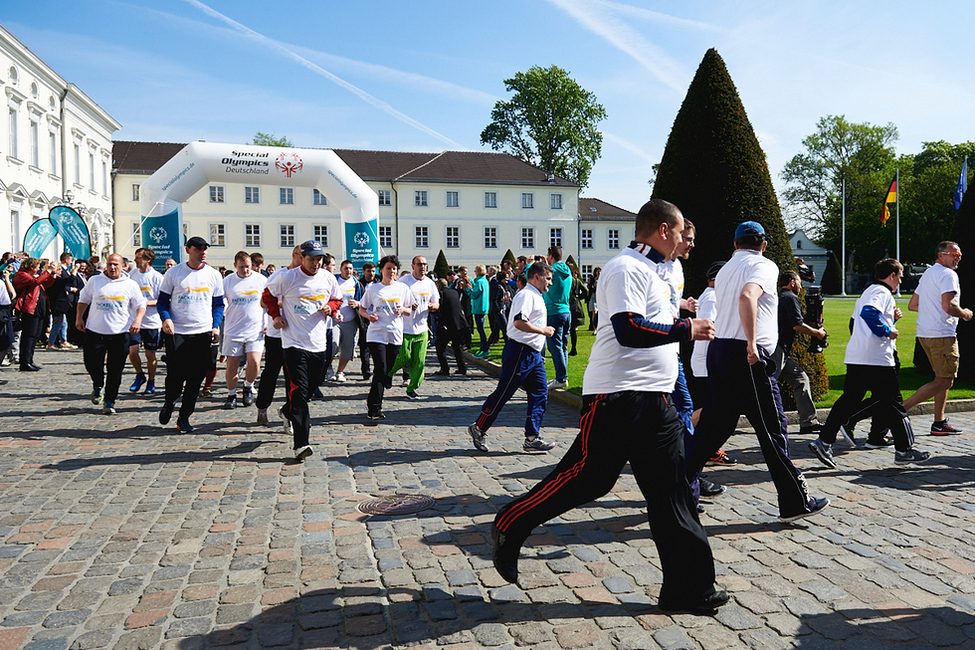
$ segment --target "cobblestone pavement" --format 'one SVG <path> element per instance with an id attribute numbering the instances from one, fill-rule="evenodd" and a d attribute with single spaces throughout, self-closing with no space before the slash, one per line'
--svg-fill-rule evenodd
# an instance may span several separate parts
<path id="1" fill-rule="evenodd" d="M 328 385 L 329 399 L 312 405 L 314 455 L 301 465 L 290 462 L 290 442 L 278 428 L 257 428 L 254 408 L 223 411 L 219 399 L 202 400 L 191 436 L 156 424 L 161 397 L 131 396 L 126 374 L 116 417 L 97 414 L 78 353 L 39 352 L 40 373 L 0 372 L 0 538 L 0 648 L 77 648 L 330 647 L 368 650 L 390 647 L 622 648 L 975 648 L 975 511 L 973 434 L 944 438 L 918 435 L 918 447 L 936 453 L 932 462 L 916 467 L 894 467 L 891 450 L 837 452 L 838 469 L 825 470 L 807 449 L 808 440 L 796 435 L 792 450 L 814 493 L 833 500 L 824 514 L 789 527 L 778 523 L 775 496 L 753 437 L 734 435 L 726 449 L 740 464 L 708 472 L 730 490 L 709 504 L 704 516 L 722 584 L 734 599 L 714 617 L 664 616 L 655 606 L 659 586 L 659 565 L 637 486 L 627 471 L 609 495 L 537 530 L 522 554 L 523 589 L 503 583 L 490 564 L 489 525 L 498 507 L 542 477 L 561 454 L 524 454 L 520 449 L 525 399 L 517 395 L 490 434 L 491 454 L 476 454 L 465 431 L 494 382 L 476 369 L 469 378 L 430 377 L 421 388 L 422 401 L 406 401 L 401 387 L 388 392 L 385 422 L 365 419 L 365 382 Z M 403 518 L 366 516 L 355 509 L 361 500 L 394 493 L 434 496 L 435 507 Z M 576 433 L 576 413 L 552 402 L 542 434 L 564 449 Z M 957 413 L 952 422 L 971 431 L 975 416 Z M 928 429 L 930 415 L 913 419 L 920 433 Z"/>

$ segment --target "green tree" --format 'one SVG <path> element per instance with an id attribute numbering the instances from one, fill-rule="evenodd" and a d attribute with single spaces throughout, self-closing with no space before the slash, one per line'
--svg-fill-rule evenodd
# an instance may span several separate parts
<path id="1" fill-rule="evenodd" d="M 443 250 L 441 249 L 439 252 L 438 256 L 433 268 L 433 272 L 438 279 L 446 278 L 446 277 L 450 270 L 450 268 Z"/>
<path id="2" fill-rule="evenodd" d="M 294 147 L 294 144 L 285 136 L 277 137 L 273 134 L 268 134 L 261 132 L 257 132 L 249 144 L 265 146 L 288 147 Z"/>
<path id="3" fill-rule="evenodd" d="M 596 126 L 607 117 L 606 109 L 597 102 L 594 94 L 585 90 L 562 69 L 554 65 L 548 68 L 535 66 L 504 81 L 506 91 L 515 91 L 510 101 L 498 101 L 491 113 L 492 122 L 481 132 L 481 143 L 490 145 L 492 149 L 506 151 L 528 163 L 582 185 L 586 185 L 593 165 L 601 154 L 602 135 Z"/>
<path id="4" fill-rule="evenodd" d="M 845 117 L 832 115 L 819 119 L 815 132 L 803 140 L 804 151 L 796 155 L 786 165 L 780 177 L 788 184 L 782 195 L 790 219 L 805 227 L 823 247 L 838 251 L 842 249 L 842 191 L 844 179 L 846 184 L 847 247 L 858 252 L 855 259 L 869 269 L 885 254 L 894 255 L 896 224 L 889 221 L 886 229 L 881 222 L 882 201 L 898 167 L 893 146 L 898 134 L 895 125 L 877 126 L 866 123 L 851 123 Z M 903 168 L 901 174 L 902 186 L 906 180 Z"/>
<path id="5" fill-rule="evenodd" d="M 698 295 L 706 286 L 706 269 L 714 260 L 729 259 L 733 252 L 734 229 L 741 221 L 754 220 L 762 224 L 770 237 L 766 255 L 783 270 L 797 268 L 791 249 L 765 158 L 725 64 L 715 49 L 709 49 L 692 81 L 669 136 L 653 188 L 653 197 L 674 202 L 697 227 L 696 246 L 685 266 L 686 295 Z M 809 373 L 815 398 L 824 394 L 828 384 L 822 354 L 804 361 L 804 366 Z M 805 344 L 800 340 L 793 349 L 805 351 Z"/>
<path id="6" fill-rule="evenodd" d="M 502 258 L 501 262 L 508 261 L 511 265 L 513 269 L 517 262 L 516 258 L 511 250 L 512 249 L 507 249 L 507 250 Z"/>

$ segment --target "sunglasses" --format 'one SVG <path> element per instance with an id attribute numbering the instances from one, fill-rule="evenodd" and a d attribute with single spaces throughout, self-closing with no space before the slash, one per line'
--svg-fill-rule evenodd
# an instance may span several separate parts
<path id="1" fill-rule="evenodd" d="M 958 259 L 962 258 L 962 254 L 961 252 L 953 251 L 945 251 L 941 254 L 949 255 Z"/>

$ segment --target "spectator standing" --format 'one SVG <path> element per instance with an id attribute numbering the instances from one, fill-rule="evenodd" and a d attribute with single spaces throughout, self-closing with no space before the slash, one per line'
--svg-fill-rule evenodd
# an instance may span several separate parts
<path id="1" fill-rule="evenodd" d="M 484 325 L 485 318 L 490 311 L 490 291 L 489 282 L 486 276 L 485 265 L 476 265 L 474 269 L 475 273 L 475 278 L 469 292 L 471 303 L 471 309 L 476 327 L 479 335 L 479 350 L 473 356 L 480 358 L 486 357 L 489 352 L 489 344 Z"/>
<path id="2" fill-rule="evenodd" d="M 920 387 L 903 405 L 908 411 L 916 405 L 934 397 L 934 421 L 929 432 L 933 435 L 940 436 L 959 434 L 960 430 L 948 423 L 945 413 L 947 394 L 958 372 L 960 356 L 956 335 L 959 320 L 970 321 L 973 315 L 972 310 L 960 307 L 961 293 L 957 270 L 963 254 L 957 243 L 943 240 L 936 248 L 936 263 L 924 272 L 910 301 L 908 309 L 918 312 L 916 336 L 918 341 L 928 358 L 935 376 L 934 380 Z"/>
<path id="3" fill-rule="evenodd" d="M 106 259 L 105 271 L 87 284 L 79 297 L 75 326 L 81 332 L 87 332 L 83 351 L 85 367 L 92 381 L 91 403 L 97 405 L 102 398 L 101 392 L 104 386 L 104 400 L 102 414 L 113 415 L 117 412 L 115 407 L 126 357 L 129 335 L 140 333 L 147 302 L 136 282 L 122 275 L 123 257 L 117 254 L 111 254 Z M 84 309 L 89 308 L 87 320 L 83 318 Z"/>
<path id="4" fill-rule="evenodd" d="M 42 369 L 34 363 L 34 353 L 44 325 L 45 309 L 42 294 L 55 283 L 56 278 L 47 271 L 41 268 L 41 259 L 29 258 L 22 262 L 19 269 L 13 276 L 11 281 L 16 293 L 14 308 L 19 313 L 21 324 L 21 331 L 19 355 L 19 370 L 24 371 L 37 371 Z"/>
<path id="5" fill-rule="evenodd" d="M 436 343 L 436 351 L 441 370 L 433 374 L 446 377 L 450 375 L 446 355 L 446 350 L 449 344 L 452 348 L 457 368 L 455 375 L 466 375 L 467 371 L 466 363 L 462 351 L 462 343 L 468 336 L 465 332 L 467 328 L 467 324 L 461 304 L 460 293 L 457 289 L 450 287 L 446 279 L 440 279 L 438 283 L 440 291 L 438 317 L 438 331 Z"/>

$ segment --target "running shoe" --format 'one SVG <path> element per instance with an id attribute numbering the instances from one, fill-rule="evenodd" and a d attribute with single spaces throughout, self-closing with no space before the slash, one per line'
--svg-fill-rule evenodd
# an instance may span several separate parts
<path id="1" fill-rule="evenodd" d="M 334 381 L 335 381 L 339 383 L 345 383 L 347 380 L 345 375 L 344 372 L 337 372 Z"/>
<path id="2" fill-rule="evenodd" d="M 146 376 L 142 374 L 138 374 L 135 379 L 133 383 L 129 388 L 129 391 L 134 393 L 139 391 L 139 390 L 147 381 Z"/>
<path id="3" fill-rule="evenodd" d="M 546 451 L 553 449 L 556 445 L 546 441 L 539 436 L 536 436 L 532 438 L 526 438 L 522 449 L 527 452 Z"/>
<path id="4" fill-rule="evenodd" d="M 105 401 L 101 413 L 105 415 L 115 415 L 118 413 L 114 407 L 114 402 L 109 401 Z"/>
<path id="5" fill-rule="evenodd" d="M 243 392 L 242 398 L 242 402 L 243 406 L 248 407 L 252 405 L 254 401 L 253 389 L 249 387 L 244 387 Z"/>
<path id="6" fill-rule="evenodd" d="M 419 399 L 419 395 L 414 391 L 407 390 L 406 395 L 407 399 L 412 400 L 417 400 Z"/>
<path id="7" fill-rule="evenodd" d="M 474 446 L 478 451 L 485 452 L 489 451 L 485 441 L 486 437 L 486 433 L 480 430 L 475 423 L 468 426 L 468 433 L 470 434 Z"/>
<path id="8" fill-rule="evenodd" d="M 205 398 L 207 398 L 212 397 L 213 393 L 212 389 L 209 387 L 204 387 L 201 391 L 201 396 Z"/>
<path id="9" fill-rule="evenodd" d="M 313 454 L 313 448 L 309 445 L 305 445 L 295 450 L 295 454 L 294 457 L 296 461 L 300 462 Z"/>
<path id="10" fill-rule="evenodd" d="M 830 502 L 828 498 L 810 498 L 809 506 L 809 510 L 795 515 L 778 517 L 782 523 L 790 523 L 815 515 L 819 513 L 828 506 Z"/>
<path id="11" fill-rule="evenodd" d="M 148 395 L 153 395 L 156 391 L 156 387 L 154 381 L 147 381 L 146 387 L 144 393 Z"/>
<path id="12" fill-rule="evenodd" d="M 709 466 L 728 466 L 737 464 L 737 461 L 730 457 L 723 449 L 719 449 L 706 464 Z"/>
<path id="13" fill-rule="evenodd" d="M 267 409 L 258 409 L 258 413 L 256 423 L 263 426 L 270 426 L 270 422 L 267 413 Z"/>
<path id="14" fill-rule="evenodd" d="M 293 423 L 284 415 L 283 411 L 283 407 L 278 408 L 278 414 L 282 419 L 282 427 L 285 434 L 289 436 L 293 436 L 294 432 Z"/>
<path id="15" fill-rule="evenodd" d="M 231 410 L 236 409 L 237 405 L 237 400 L 236 395 L 229 395 L 223 404 L 222 408 L 226 410 Z"/>
<path id="16" fill-rule="evenodd" d="M 703 477 L 699 477 L 699 484 L 700 496 L 705 498 L 717 496 L 724 493 L 727 489 L 726 486 L 711 481 Z"/>
<path id="17" fill-rule="evenodd" d="M 835 443 L 848 448 L 855 448 L 856 444 L 855 440 L 851 434 L 847 430 L 845 426 L 840 426 L 838 430 L 838 435 Z"/>
<path id="18" fill-rule="evenodd" d="M 825 466 L 831 469 L 835 469 L 836 465 L 832 455 L 831 446 L 820 439 L 817 438 L 809 443 L 809 448 Z"/>
<path id="19" fill-rule="evenodd" d="M 904 452 L 899 451 L 895 452 L 895 464 L 905 464 L 920 463 L 928 460 L 931 456 L 930 452 L 924 452 L 913 449 L 910 449 Z"/>
<path id="20" fill-rule="evenodd" d="M 187 418 L 177 418 L 177 422 L 176 426 L 178 433 L 191 433 L 195 431 L 195 427 L 191 426 Z"/>
<path id="21" fill-rule="evenodd" d="M 962 433 L 962 431 L 949 424 L 947 419 L 939 422 L 933 422 L 930 431 L 931 435 L 938 436 L 942 436 L 957 435 Z"/>
<path id="22" fill-rule="evenodd" d="M 92 404 L 97 405 L 101 402 L 101 393 L 102 387 L 95 387 L 92 391 L 90 398 Z"/>
<path id="23" fill-rule="evenodd" d="M 175 403 L 170 403 L 166 402 L 160 411 L 159 416 L 159 421 L 161 425 L 165 425 L 169 423 L 175 407 Z"/>

